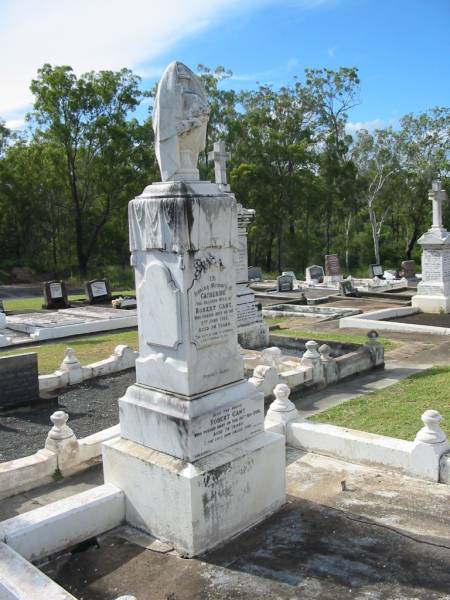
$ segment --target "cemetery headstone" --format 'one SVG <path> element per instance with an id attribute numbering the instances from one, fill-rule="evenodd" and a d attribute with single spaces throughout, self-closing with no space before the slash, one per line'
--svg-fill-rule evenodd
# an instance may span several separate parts
<path id="1" fill-rule="evenodd" d="M 39 400 L 38 362 L 36 353 L 27 353 L 14 356 L 8 356 L 0 357 L 0 409 L 4 410 L 31 404 Z"/>
<path id="2" fill-rule="evenodd" d="M 330 254 L 325 256 L 325 276 L 332 278 L 341 278 L 341 270 L 339 258 L 337 254 Z"/>
<path id="3" fill-rule="evenodd" d="M 284 292 L 293 291 L 294 287 L 294 278 L 292 275 L 288 274 L 284 274 L 282 275 L 277 277 L 277 291 L 280 292 Z"/>
<path id="4" fill-rule="evenodd" d="M 417 278 L 416 275 L 416 264 L 414 260 L 406 260 L 401 263 L 401 270 L 400 275 L 405 278 L 409 280 L 414 280 Z"/>
<path id="5" fill-rule="evenodd" d="M 298 289 L 299 285 L 297 278 L 294 272 L 292 271 L 283 271 L 282 274 L 283 276 L 286 275 L 293 277 L 293 289 Z"/>
<path id="6" fill-rule="evenodd" d="M 107 279 L 95 279 L 97 280 L 92 280 L 85 283 L 85 289 L 88 299 L 91 304 L 107 302 L 111 301 L 112 297 L 109 282 Z"/>
<path id="7" fill-rule="evenodd" d="M 440 181 L 434 181 L 429 194 L 433 209 L 433 223 L 431 227 L 418 241 L 422 248 L 422 279 L 418 286 L 416 295 L 412 299 L 412 306 L 418 308 L 426 313 L 450 313 L 450 233 L 444 228 L 442 218 L 443 204 L 447 199 L 447 194 Z"/>
<path id="8" fill-rule="evenodd" d="M 262 271 L 260 267 L 253 266 L 249 266 L 248 269 L 248 280 L 251 281 L 262 281 Z"/>
<path id="9" fill-rule="evenodd" d="M 66 285 L 64 281 L 49 281 L 44 283 L 44 301 L 43 308 L 48 309 L 62 309 L 70 307 L 68 300 Z"/>
<path id="10" fill-rule="evenodd" d="M 139 356 L 136 361 L 136 381 L 120 400 L 120 436 L 103 443 L 104 480 L 123 491 L 127 523 L 168 541 L 184 556 L 195 556 L 222 543 L 272 514 L 285 502 L 285 442 L 283 437 L 264 430 L 264 397 L 244 377 L 243 359 L 237 342 L 235 250 L 238 246 L 237 202 L 233 194 L 222 190 L 218 184 L 199 180 L 198 155 L 204 150 L 209 110 L 206 92 L 200 80 L 183 64 L 174 61 L 166 69 L 158 85 L 152 120 L 155 134 L 155 149 L 163 181 L 150 184 L 129 205 L 129 221 L 131 260 L 135 273 L 138 314 Z M 262 481 L 271 481 L 261 494 Z"/>
<path id="11" fill-rule="evenodd" d="M 324 279 L 324 270 L 321 266 L 317 265 L 313 265 L 306 268 L 306 281 L 309 283 L 323 283 Z"/>
<path id="12" fill-rule="evenodd" d="M 353 285 L 352 281 L 350 280 L 344 280 L 340 282 L 339 283 L 339 294 L 344 296 L 347 297 L 360 297 L 360 295 L 358 291 Z"/>
<path id="13" fill-rule="evenodd" d="M 369 268 L 369 274 L 371 278 L 376 278 L 374 277 L 382 278 L 383 276 L 384 271 L 383 267 L 379 264 L 371 264 Z"/>

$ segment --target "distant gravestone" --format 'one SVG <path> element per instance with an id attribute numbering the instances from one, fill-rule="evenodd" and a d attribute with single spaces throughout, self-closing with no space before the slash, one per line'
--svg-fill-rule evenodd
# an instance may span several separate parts
<path id="1" fill-rule="evenodd" d="M 112 298 L 108 279 L 96 279 L 86 282 L 85 287 L 86 294 L 91 304 L 111 301 Z"/>
<path id="2" fill-rule="evenodd" d="M 416 279 L 416 264 L 414 260 L 406 260 L 401 263 L 401 276 L 406 278 L 407 279 Z"/>
<path id="3" fill-rule="evenodd" d="M 260 267 L 250 266 L 248 268 L 248 280 L 251 281 L 262 281 L 262 271 Z"/>
<path id="4" fill-rule="evenodd" d="M 350 280 L 344 280 L 339 283 L 339 294 L 344 296 L 347 297 L 359 297 L 360 295 L 358 291 L 353 285 L 352 281 Z"/>
<path id="5" fill-rule="evenodd" d="M 43 308 L 48 309 L 63 309 L 69 307 L 67 291 L 66 286 L 64 281 L 49 281 L 44 283 L 44 301 Z"/>
<path id="6" fill-rule="evenodd" d="M 294 288 L 294 277 L 291 275 L 286 274 L 279 276 L 277 279 L 277 291 L 279 292 L 283 292 L 292 291 Z"/>
<path id="7" fill-rule="evenodd" d="M 378 277 L 380 278 L 383 277 L 384 270 L 382 266 L 379 264 L 371 264 L 369 268 L 369 273 L 371 277 L 371 278 Z"/>
<path id="8" fill-rule="evenodd" d="M 325 256 L 325 275 L 332 277 L 341 276 L 341 270 L 339 258 L 337 254 L 330 254 Z"/>
<path id="9" fill-rule="evenodd" d="M 313 265 L 306 268 L 306 280 L 309 284 L 314 282 L 318 283 L 322 283 L 324 279 L 324 270 L 321 266 L 315 265 Z"/>
<path id="10" fill-rule="evenodd" d="M 36 353 L 20 354 L 22 355 L 0 357 L 0 409 L 6 409 L 31 404 L 39 400 L 38 362 Z"/>

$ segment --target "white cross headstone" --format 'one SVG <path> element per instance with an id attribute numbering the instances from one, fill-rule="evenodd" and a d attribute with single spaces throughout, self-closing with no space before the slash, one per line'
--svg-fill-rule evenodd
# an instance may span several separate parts
<path id="1" fill-rule="evenodd" d="M 432 188 L 429 192 L 429 198 L 432 202 L 433 210 L 433 229 L 443 229 L 442 214 L 442 206 L 443 202 L 447 199 L 447 195 L 446 191 L 442 189 L 442 185 L 440 181 L 434 181 L 432 184 Z"/>
<path id="2" fill-rule="evenodd" d="M 222 191 L 230 191 L 230 187 L 227 182 L 226 162 L 230 159 L 230 153 L 226 152 L 225 144 L 222 140 L 214 143 L 213 151 L 208 153 L 208 157 L 210 160 L 214 160 L 215 172 L 215 180 L 217 184 L 218 184 Z"/>

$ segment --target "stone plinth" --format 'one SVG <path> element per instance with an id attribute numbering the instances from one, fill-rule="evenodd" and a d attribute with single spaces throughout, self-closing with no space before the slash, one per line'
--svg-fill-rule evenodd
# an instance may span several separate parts
<path id="1" fill-rule="evenodd" d="M 418 284 L 417 295 L 412 298 L 412 306 L 421 310 L 426 313 L 450 313 L 450 233 L 443 227 L 442 214 L 442 205 L 448 194 L 442 188 L 441 181 L 434 181 L 428 197 L 432 201 L 433 211 L 433 226 L 417 241 L 423 247 L 422 260 L 422 281 Z"/>
<path id="2" fill-rule="evenodd" d="M 420 238 L 418 242 L 423 247 L 422 262 L 422 281 L 418 284 L 417 293 L 412 299 L 412 307 L 419 308 L 426 313 L 450 313 L 450 233 L 444 229 L 436 229 L 432 228 Z"/>
<path id="3" fill-rule="evenodd" d="M 191 557 L 210 549 L 254 525 L 277 510 L 284 503 L 285 491 L 285 436 L 266 432 L 223 450 L 194 463 L 189 463 L 121 438 L 106 442 L 103 446 L 104 480 L 124 490 L 126 501 L 126 522 L 145 530 L 155 536 L 171 543 L 180 554 Z"/>

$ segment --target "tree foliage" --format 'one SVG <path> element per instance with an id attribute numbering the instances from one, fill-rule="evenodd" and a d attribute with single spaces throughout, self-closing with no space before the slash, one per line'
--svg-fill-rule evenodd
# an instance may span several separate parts
<path id="1" fill-rule="evenodd" d="M 348 113 L 360 100 L 360 83 L 357 69 L 306 69 L 304 76 L 278 89 L 263 84 L 250 91 L 236 91 L 228 84 L 231 73 L 221 66 L 214 69 L 198 66 L 211 106 L 206 149 L 199 159 L 201 177 L 212 180 L 214 169 L 207 156 L 215 140 L 223 139 L 231 153 L 229 172 L 233 191 L 244 206 L 256 209 L 256 220 L 249 230 L 249 260 L 271 272 L 290 268 L 301 273 L 309 263 L 322 263 L 324 253 L 337 252 L 348 272 L 366 271 L 368 263 L 379 260 L 386 266 L 397 267 L 402 259 L 420 256 L 416 240 L 429 225 L 431 209 L 426 195 L 434 177 L 449 182 L 450 110 L 440 106 L 418 115 L 404 115 L 396 129 L 387 128 L 372 132 L 362 130 L 352 137 L 347 132 Z M 0 122 L 0 270 L 15 265 L 26 265 L 50 274 L 99 272 L 109 265 L 127 265 L 128 259 L 127 203 L 148 184 L 159 179 L 150 117 L 141 124 L 131 114 L 149 93 L 141 93 L 139 78 L 129 70 L 92 72 L 77 77 L 70 67 L 44 65 L 30 85 L 35 99 L 28 132 L 13 134 Z"/>

